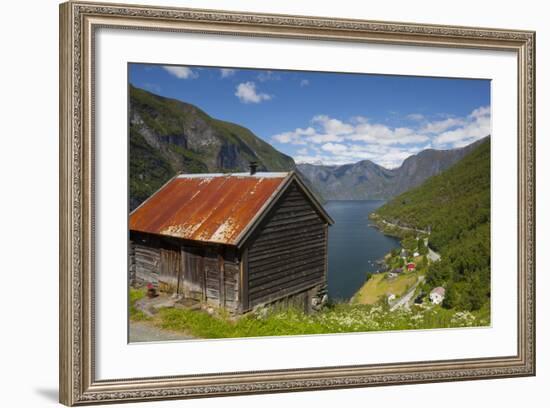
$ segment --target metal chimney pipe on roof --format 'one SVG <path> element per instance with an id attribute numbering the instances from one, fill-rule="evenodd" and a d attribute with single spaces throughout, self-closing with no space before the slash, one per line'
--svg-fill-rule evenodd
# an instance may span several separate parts
<path id="1" fill-rule="evenodd" d="M 249 162 L 250 175 L 254 175 L 255 174 L 257 170 L 258 164 L 256 161 L 253 161 Z"/>

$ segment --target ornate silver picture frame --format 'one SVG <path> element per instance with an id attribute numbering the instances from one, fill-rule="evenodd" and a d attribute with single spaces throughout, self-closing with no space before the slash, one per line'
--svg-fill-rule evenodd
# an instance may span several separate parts
<path id="1" fill-rule="evenodd" d="M 69 406 L 82 404 L 139 401 L 356 387 L 528 376 L 535 375 L 535 32 L 527 31 L 431 25 L 279 15 L 254 14 L 237 12 L 76 2 L 67 2 L 60 6 L 60 286 L 60 402 Z M 317 40 L 404 46 L 408 45 L 513 52 L 517 58 L 517 163 L 517 198 L 510 198 L 517 201 L 517 264 L 509 267 L 517 269 L 517 352 L 512 355 L 432 361 L 311 367 L 247 372 L 229 372 L 161 377 L 150 376 L 135 378 L 96 379 L 95 313 L 95 174 L 95 34 L 101 28 L 150 32 L 176 32 L 284 39 Z"/>

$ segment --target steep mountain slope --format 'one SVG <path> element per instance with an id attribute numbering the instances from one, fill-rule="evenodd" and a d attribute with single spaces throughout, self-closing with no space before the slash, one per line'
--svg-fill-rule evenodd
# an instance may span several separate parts
<path id="1" fill-rule="evenodd" d="M 457 307 L 464 310 L 476 310 L 488 304 L 490 295 L 490 140 L 486 138 L 481 142 L 476 144 L 474 149 L 456 164 L 440 174 L 429 179 L 423 184 L 398 196 L 377 210 L 373 219 L 378 220 L 382 219 L 403 226 L 413 227 L 425 230 L 431 228 L 430 246 L 441 254 L 442 260 L 431 265 L 427 277 L 427 283 L 433 287 L 443 285 L 447 290 L 445 305 L 449 307 Z"/>
<path id="2" fill-rule="evenodd" d="M 250 130 L 235 124 L 215 119 L 193 105 L 176 100 L 159 96 L 130 85 L 130 206 L 132 210 L 155 191 L 172 176 L 181 171 L 192 173 L 203 172 L 247 171 L 250 160 L 258 162 L 258 171 L 285 171 L 293 169 L 295 165 L 292 158 L 283 154 L 253 134 Z"/>
<path id="3" fill-rule="evenodd" d="M 388 199 L 419 185 L 430 177 L 440 173 L 454 164 L 475 148 L 482 141 L 478 141 L 461 149 L 442 150 L 427 149 L 406 159 L 399 168 L 387 169 L 368 160 L 361 161 L 356 163 L 339 166 L 329 166 L 309 164 L 301 164 L 297 165 L 298 170 L 304 175 L 326 200 L 349 200 Z"/>
<path id="4" fill-rule="evenodd" d="M 350 200 L 373 199 L 382 199 L 386 198 L 390 195 L 389 191 L 393 190 L 392 186 L 395 180 L 395 175 L 393 171 L 384 168 L 370 161 L 366 160 L 352 164 L 348 164 L 340 166 L 330 166 L 310 164 L 298 164 L 297 168 L 309 181 L 321 195 L 326 200 Z"/>

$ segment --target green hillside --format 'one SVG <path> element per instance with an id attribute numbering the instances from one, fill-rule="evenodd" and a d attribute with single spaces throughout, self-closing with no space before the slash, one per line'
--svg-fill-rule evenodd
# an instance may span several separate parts
<path id="1" fill-rule="evenodd" d="M 430 265 L 426 278 L 429 287 L 444 286 L 446 290 L 445 307 L 467 310 L 476 310 L 488 305 L 490 297 L 490 141 L 488 137 L 474 150 L 446 171 L 429 179 L 423 184 L 398 196 L 376 211 L 376 216 L 400 226 L 425 230 L 432 229 L 429 239 L 430 247 L 441 254 L 442 260 Z"/>
<path id="2" fill-rule="evenodd" d="M 177 173 L 222 172 L 247 171 L 250 161 L 257 161 L 259 171 L 288 171 L 295 167 L 293 159 L 277 150 L 244 127 L 213 118 L 196 106 L 178 100 L 162 97 L 130 85 L 129 93 L 130 103 L 129 121 L 130 131 L 130 208 L 134 208 L 158 189 L 170 178 Z"/>

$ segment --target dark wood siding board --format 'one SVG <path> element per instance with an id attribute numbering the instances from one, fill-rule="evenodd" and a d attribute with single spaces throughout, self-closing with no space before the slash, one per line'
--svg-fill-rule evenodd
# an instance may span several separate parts
<path id="1" fill-rule="evenodd" d="M 238 258 L 238 254 L 236 248 L 230 246 L 226 246 L 225 248 L 224 246 L 224 260 L 229 263 L 238 264 L 239 262 Z"/>
<path id="2" fill-rule="evenodd" d="M 159 268 L 160 258 L 160 250 L 157 248 L 153 248 L 133 242 L 131 244 L 133 248 L 132 251 L 134 254 L 134 265 L 133 265 L 135 276 L 135 283 L 152 283 L 156 288 L 158 285 Z"/>
<path id="3" fill-rule="evenodd" d="M 322 233 L 322 224 L 314 223 L 310 221 L 299 222 L 295 221 L 294 223 L 290 223 L 283 226 L 272 227 L 270 226 L 266 227 L 263 232 L 267 234 L 270 233 L 277 233 L 282 234 L 280 233 L 297 232 L 303 230 L 301 229 L 307 230 L 311 230 L 318 229 Z"/>
<path id="4" fill-rule="evenodd" d="M 260 275 L 265 271 L 272 271 L 274 272 L 280 269 L 287 269 L 310 263 L 317 259 L 322 264 L 325 253 L 323 248 L 314 248 L 306 250 L 292 253 L 287 256 L 273 257 L 270 259 L 263 259 L 259 261 L 250 262 L 249 267 L 250 268 L 249 272 L 250 278 L 260 273 Z"/>
<path id="5" fill-rule="evenodd" d="M 293 281 L 298 281 L 306 276 L 315 276 L 324 277 L 324 270 L 322 265 L 320 266 L 309 266 L 300 270 L 294 271 L 292 275 L 285 273 L 281 273 L 274 276 L 268 275 L 260 279 L 253 281 L 251 288 L 249 293 L 253 293 L 256 289 L 263 290 L 269 288 L 277 289 L 277 287 L 282 287 L 288 284 L 292 284 Z"/>
<path id="6" fill-rule="evenodd" d="M 204 272 L 201 261 L 204 251 L 202 248 L 182 246 L 181 248 L 182 264 L 182 275 L 180 291 L 186 298 L 190 298 L 196 300 L 203 300 L 205 295 L 204 276 Z"/>
<path id="7" fill-rule="evenodd" d="M 252 258 L 265 255 L 266 251 L 284 250 L 300 245 L 304 245 L 308 243 L 315 243 L 322 242 L 324 237 L 322 233 L 317 233 L 313 234 L 304 234 L 303 236 L 297 235 L 286 238 L 283 236 L 280 237 L 262 241 L 259 245 L 253 247 L 250 252 Z"/>
<path id="8" fill-rule="evenodd" d="M 289 242 L 300 243 L 313 242 L 321 240 L 322 242 L 323 232 L 322 226 L 315 226 L 298 226 L 293 229 L 285 229 L 277 231 L 266 231 L 257 242 L 255 242 L 254 247 L 250 250 L 255 251 L 263 251 L 266 247 L 276 243 L 277 245 L 291 243 Z"/>
<path id="9" fill-rule="evenodd" d="M 320 236 L 310 241 L 292 241 L 291 243 L 283 243 L 279 241 L 274 241 L 270 247 L 265 249 L 252 251 L 249 255 L 249 261 L 252 267 L 255 267 L 270 263 L 278 257 L 281 257 L 287 259 L 301 258 L 305 256 L 305 254 L 314 251 L 322 251 L 324 254 L 324 246 L 319 244 L 320 239 L 322 243 L 323 236 Z M 308 242 L 312 245 L 307 245 Z"/>
<path id="10" fill-rule="evenodd" d="M 324 259 L 324 270 L 325 278 L 328 282 L 328 228 L 328 224 L 325 224 L 324 231 L 325 256 Z"/>
<path id="11" fill-rule="evenodd" d="M 291 208 L 293 209 L 282 208 L 277 214 L 271 218 L 271 221 L 274 222 L 282 220 L 288 220 L 288 217 L 296 218 L 303 217 L 311 216 L 316 217 L 317 213 L 311 208 L 306 208 L 298 210 Z M 280 211 L 284 209 L 286 211 Z"/>
<path id="12" fill-rule="evenodd" d="M 286 269 L 280 268 L 277 272 L 263 271 L 263 273 L 258 273 L 250 277 L 250 282 L 251 288 L 268 282 L 273 281 L 285 276 L 299 276 L 301 273 L 309 271 L 317 271 L 319 270 L 324 271 L 324 266 L 322 262 L 316 261 L 296 267 Z"/>
<path id="13" fill-rule="evenodd" d="M 185 297 L 234 311 L 240 310 L 242 297 L 241 288 L 241 251 L 232 246 L 214 245 L 131 231 L 129 251 L 129 272 L 133 282 L 140 279 L 140 283 L 154 282 L 155 287 L 160 277 L 162 290 L 169 292 L 178 292 Z M 134 243 L 134 238 L 139 243 Z"/>
<path id="14" fill-rule="evenodd" d="M 130 285 L 135 285 L 136 281 L 135 264 L 135 246 L 130 240 L 128 247 L 128 277 Z"/>
<path id="15" fill-rule="evenodd" d="M 279 209 L 278 212 L 280 214 L 291 212 L 301 211 L 306 210 L 311 210 L 311 206 L 302 202 L 299 202 L 295 203 L 285 203 L 285 207 Z"/>
<path id="16" fill-rule="evenodd" d="M 310 202 L 308 197 L 295 185 L 291 185 L 275 204 L 250 239 L 247 262 L 248 282 L 248 296 L 249 306 L 253 307 L 263 303 L 270 302 L 322 284 L 326 281 L 325 269 L 326 249 L 325 220 L 319 214 L 315 206 Z"/>
<path id="17" fill-rule="evenodd" d="M 220 272 L 217 251 L 208 248 L 203 259 L 206 281 L 206 299 L 209 304 L 216 306 L 220 306 Z"/>
<path id="18" fill-rule="evenodd" d="M 270 258 L 282 255 L 293 255 L 297 252 L 319 247 L 319 243 L 323 243 L 323 235 L 314 235 L 301 240 L 297 239 L 290 239 L 286 241 L 280 240 L 274 240 L 269 242 L 269 245 L 262 244 L 262 246 L 251 251 L 250 257 L 254 264 L 257 262 Z M 323 248 L 322 244 L 320 247 Z"/>
<path id="19" fill-rule="evenodd" d="M 324 255 L 326 248 L 326 244 L 322 241 L 313 244 L 301 242 L 296 243 L 292 242 L 293 245 L 282 248 L 275 247 L 272 251 L 265 251 L 260 255 L 255 256 L 253 264 L 255 266 L 270 264 L 276 262 L 280 259 L 287 259 L 298 254 L 304 254 L 308 252 L 320 250 Z"/>
<path id="20" fill-rule="evenodd" d="M 250 300 L 250 306 L 251 308 L 255 307 L 259 305 L 263 305 L 268 304 L 280 299 L 287 297 L 296 295 L 314 288 L 318 285 L 306 283 L 296 287 L 286 289 L 276 293 L 272 293 L 255 298 Z"/>
<path id="21" fill-rule="evenodd" d="M 304 215 L 300 216 L 292 217 L 279 218 L 279 219 L 269 223 L 269 224 L 265 229 L 266 232 L 270 231 L 274 231 L 279 229 L 279 227 L 286 227 L 291 226 L 295 229 L 295 225 L 302 223 L 303 224 L 308 225 L 310 221 L 319 221 L 317 214 L 311 214 L 309 215 Z"/>
<path id="22" fill-rule="evenodd" d="M 206 289 L 207 288 L 206 281 L 206 275 L 204 263 L 204 257 L 205 256 L 201 255 L 198 261 L 199 262 L 198 267 L 201 272 L 202 282 L 202 301 L 206 303 L 207 298 Z"/>
<path id="23" fill-rule="evenodd" d="M 249 274 L 248 267 L 248 248 L 244 248 L 242 254 L 240 264 L 240 281 L 241 303 L 241 307 L 243 312 L 248 311 L 249 307 L 248 283 L 249 279 L 248 274 Z"/>
<path id="24" fill-rule="evenodd" d="M 321 237 L 320 237 L 309 246 L 307 242 L 296 240 L 290 240 L 288 245 L 274 245 L 270 248 L 262 251 L 254 252 L 253 256 L 254 260 L 253 264 L 256 266 L 263 264 L 270 263 L 270 259 L 274 259 L 280 257 L 288 258 L 290 256 L 294 256 L 309 250 L 318 249 L 324 251 L 325 247 Z"/>
<path id="25" fill-rule="evenodd" d="M 249 294 L 251 300 L 262 299 L 267 296 L 274 295 L 281 297 L 285 296 L 285 291 L 303 287 L 306 288 L 311 288 L 318 285 L 322 285 L 324 281 L 322 273 L 317 273 L 319 274 L 307 276 L 287 283 L 287 284 L 255 291 Z"/>
<path id="26" fill-rule="evenodd" d="M 179 288 L 179 284 L 181 265 L 181 253 L 179 248 L 175 247 L 165 248 L 160 249 L 160 265 L 159 284 L 162 284 L 160 289 L 170 293 L 176 293 Z"/>
<path id="27" fill-rule="evenodd" d="M 300 269 L 316 266 L 324 266 L 324 252 L 320 250 L 316 252 L 307 253 L 308 256 L 304 258 L 299 258 L 295 257 L 284 259 L 274 263 L 256 267 L 252 266 L 250 269 L 250 281 L 253 282 L 255 277 L 270 275 L 274 275 L 280 272 L 286 272 L 290 274 Z"/>
<path id="28" fill-rule="evenodd" d="M 224 260 L 223 255 L 221 252 L 219 255 L 218 253 L 219 283 L 219 300 L 220 306 L 225 306 L 225 277 Z"/>
<path id="29" fill-rule="evenodd" d="M 323 234 L 323 225 L 313 225 L 309 224 L 305 226 L 296 226 L 293 228 L 288 228 L 272 231 L 263 231 L 261 235 L 256 240 L 251 248 L 252 251 L 264 244 L 276 239 L 280 239 L 284 241 L 288 239 L 296 239 L 303 240 L 306 238 L 315 237 Z"/>
<path id="30" fill-rule="evenodd" d="M 130 231 L 130 240 L 139 243 L 147 242 L 147 246 L 160 248 L 163 247 L 183 247 L 200 249 L 205 251 L 216 252 L 222 247 L 225 251 L 231 251 L 228 253 L 236 253 L 237 249 L 236 247 L 229 245 L 182 239 L 169 236 L 146 233 L 135 231 Z"/>
<path id="31" fill-rule="evenodd" d="M 293 206 L 302 205 L 304 204 L 306 199 L 298 194 L 287 194 L 285 198 L 285 205 Z"/>
<path id="32" fill-rule="evenodd" d="M 225 276 L 224 280 L 225 284 L 225 296 L 226 308 L 229 302 L 238 302 L 240 298 L 239 297 L 239 279 L 240 271 L 238 263 L 230 262 L 225 261 L 224 266 L 224 272 Z"/>
<path id="33" fill-rule="evenodd" d="M 239 306 L 238 302 L 232 301 L 226 301 L 225 309 L 226 309 L 230 311 L 235 312 L 239 311 Z"/>
<path id="34" fill-rule="evenodd" d="M 254 286 L 251 287 L 249 291 L 250 295 L 267 290 L 275 290 L 285 288 L 290 286 L 294 283 L 303 282 L 307 280 L 316 280 L 324 278 L 324 270 L 322 265 L 317 267 L 304 269 L 298 272 L 294 272 L 292 275 L 286 274 L 277 276 L 276 278 L 261 282 L 254 282 Z"/>

